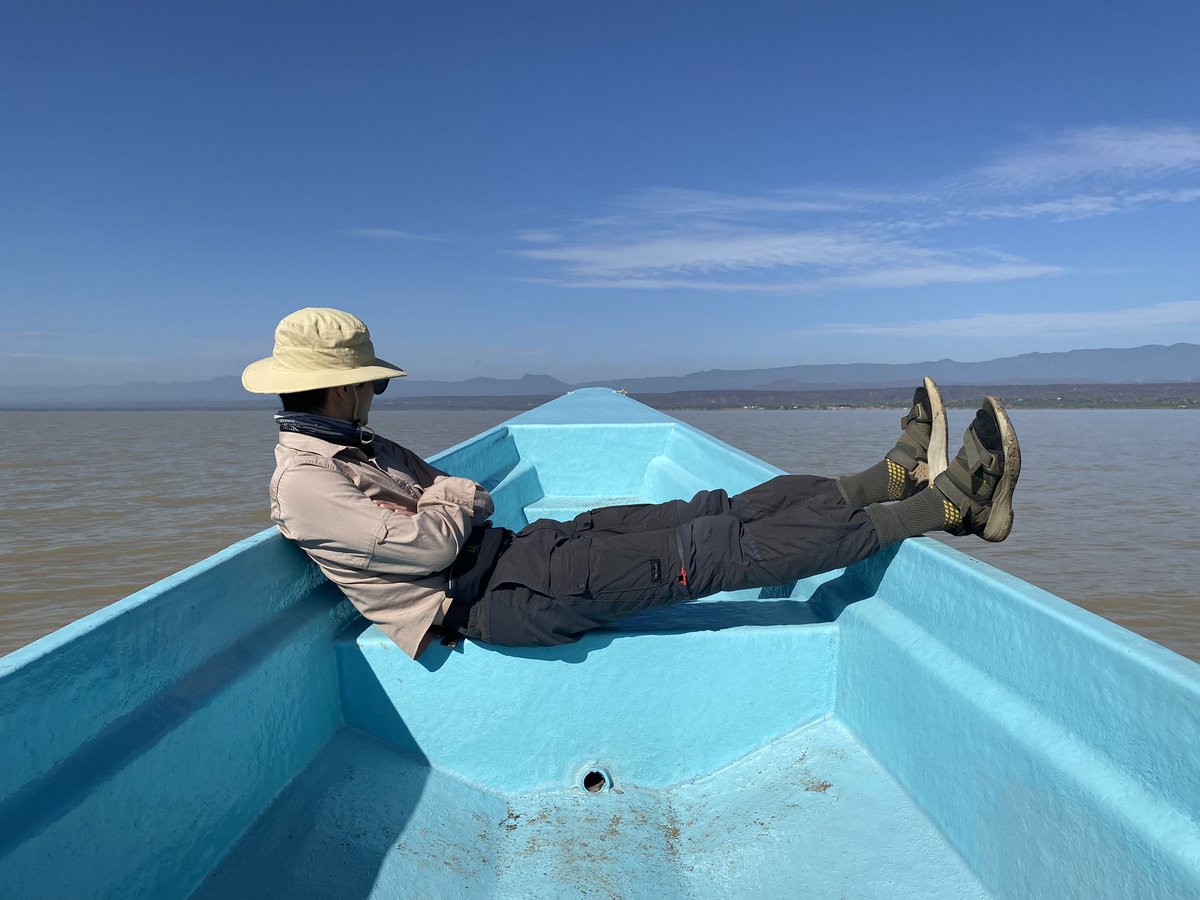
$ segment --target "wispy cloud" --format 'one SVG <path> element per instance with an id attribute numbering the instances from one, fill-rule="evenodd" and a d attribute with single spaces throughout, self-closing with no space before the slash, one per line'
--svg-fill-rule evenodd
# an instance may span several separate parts
<path id="1" fill-rule="evenodd" d="M 1064 222 L 1128 213 L 1152 205 L 1200 201 L 1200 131 L 1175 125 L 1148 127 L 1094 127 L 1037 138 L 999 152 L 984 163 L 932 182 L 880 187 L 810 185 L 746 194 L 658 186 L 613 198 L 602 211 L 550 228 L 528 229 L 515 235 L 523 245 L 512 253 L 545 266 L 544 282 L 570 288 L 674 289 L 800 295 L 856 288 L 888 288 L 1040 278 L 1062 274 L 1067 268 L 1052 261 L 1028 259 L 955 240 L 955 228 L 974 222 L 1039 219 Z"/>
<path id="2" fill-rule="evenodd" d="M 1200 301 L 1182 301 L 1139 307 L 1087 312 L 1053 311 L 1014 314 L 992 313 L 960 318 L 931 319 L 913 322 L 872 324 L 852 323 L 822 325 L 805 330 L 806 334 L 873 335 L 927 337 L 932 334 L 942 337 L 1030 337 L 1050 335 L 1085 335 L 1111 333 L 1139 333 L 1174 327 L 1200 325 Z"/>
<path id="3" fill-rule="evenodd" d="M 938 284 L 993 282 L 1058 275 L 1068 271 L 1060 267 L 1023 263 L 973 264 L 923 261 L 918 265 L 884 268 L 858 273 L 814 278 L 808 281 L 755 282 L 641 277 L 560 282 L 534 279 L 522 279 L 528 282 L 559 285 L 574 288 L 620 288 L 650 290 L 682 289 L 712 292 L 788 295 L 817 294 L 845 288 L 881 288 L 914 287 Z"/>
<path id="4" fill-rule="evenodd" d="M 378 240 L 401 240 L 435 242 L 446 242 L 446 238 L 439 236 L 422 234 L 390 228 L 351 228 L 345 232 L 352 236 Z"/>
<path id="5" fill-rule="evenodd" d="M 1125 127 L 1103 126 L 1067 131 L 1006 150 L 972 172 L 970 179 L 1000 189 L 1024 189 L 1086 180 L 1119 181 L 1153 179 L 1200 172 L 1200 131 L 1180 125 L 1164 125 L 1153 127 Z"/>
<path id="6" fill-rule="evenodd" d="M 949 212 L 951 216 L 981 219 L 1049 219 L 1066 221 L 1127 213 L 1149 205 L 1191 203 L 1200 199 L 1200 130 L 1179 126 L 1151 127 L 1099 127 L 1075 130 L 1012 147 L 995 155 L 991 161 L 947 182 L 944 195 L 965 204 Z"/>
<path id="7" fill-rule="evenodd" d="M 997 281 L 1053 275 L 1065 271 L 1062 267 L 975 248 L 941 248 L 918 244 L 876 223 L 865 222 L 834 229 L 760 229 L 729 223 L 693 221 L 673 234 L 646 233 L 622 240 L 606 236 L 517 251 L 523 257 L 557 265 L 559 274 L 550 280 L 560 286 L 580 288 L 677 289 L 752 293 L 805 294 L 852 288 L 908 287 L 934 284 Z"/>
<path id="8" fill-rule="evenodd" d="M 561 240 L 561 236 L 556 232 L 550 230 L 540 229 L 525 229 L 516 234 L 517 240 L 529 243 L 556 243 Z"/>
<path id="9" fill-rule="evenodd" d="M 527 258 L 563 263 L 574 276 L 618 277 L 657 272 L 707 272 L 803 266 L 847 266 L 862 260 L 901 259 L 914 251 L 896 242 L 872 240 L 850 233 L 812 231 L 802 232 L 781 232 L 725 228 L 714 234 L 683 234 L 666 237 L 647 236 L 640 240 L 597 244 L 575 243 L 552 248 L 524 251 Z"/>
<path id="10" fill-rule="evenodd" d="M 1018 203 L 1004 203 L 956 212 L 960 217 L 981 219 L 1018 219 L 1027 220 L 1046 218 L 1063 222 L 1133 212 L 1148 205 L 1191 203 L 1200 200 L 1200 188 L 1138 191 L 1124 191 L 1112 194 L 1097 194 L 1070 196 L 1057 199 Z"/>
<path id="11" fill-rule="evenodd" d="M 751 217 L 764 213 L 813 213 L 846 212 L 854 210 L 862 196 L 832 194 L 823 198 L 816 188 L 804 190 L 779 190 L 756 195 L 741 195 L 719 192 L 667 187 L 658 187 L 617 198 L 614 206 L 640 219 L 657 217 L 669 219 L 681 216 L 695 216 L 725 218 Z"/>
<path id="12" fill-rule="evenodd" d="M 673 221 L 663 209 L 656 210 L 654 224 L 626 217 L 619 228 L 591 223 L 577 227 L 572 237 L 515 252 L 524 258 L 555 265 L 558 275 L 548 276 L 550 283 L 572 288 L 679 289 L 752 293 L 805 294 L 852 288 L 907 287 L 942 283 L 997 281 L 1053 275 L 1066 271 L 1061 266 L 1031 261 L 985 248 L 934 246 L 912 240 L 902 223 L 863 219 L 830 227 L 758 227 L 738 221 L 757 201 L 752 197 L 735 207 L 722 198 L 705 217 L 694 211 Z"/>

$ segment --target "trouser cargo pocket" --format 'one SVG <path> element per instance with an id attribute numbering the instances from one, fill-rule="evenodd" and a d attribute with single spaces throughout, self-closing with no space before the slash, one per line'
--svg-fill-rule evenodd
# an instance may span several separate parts
<path id="1" fill-rule="evenodd" d="M 587 593 L 595 599 L 631 600 L 682 596 L 679 557 L 674 528 L 646 533 L 625 535 L 611 534 L 594 534 L 589 546 Z"/>

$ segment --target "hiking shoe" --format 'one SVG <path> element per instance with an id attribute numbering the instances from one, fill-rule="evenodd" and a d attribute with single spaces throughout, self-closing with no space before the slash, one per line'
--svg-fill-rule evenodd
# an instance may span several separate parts
<path id="1" fill-rule="evenodd" d="M 947 469 L 934 479 L 934 488 L 943 496 L 946 515 L 945 531 L 957 535 L 975 534 L 990 542 L 1003 541 L 1011 531 L 1013 519 L 1012 497 L 1021 469 L 1020 447 L 1009 417 L 997 398 L 988 396 L 964 436 L 963 446 Z"/>
<path id="2" fill-rule="evenodd" d="M 922 386 L 914 390 L 912 409 L 901 419 L 902 432 L 893 449 L 886 454 L 889 472 L 889 499 L 902 499 L 925 487 L 947 468 L 948 445 L 946 412 L 938 387 L 930 377 L 924 377 Z"/>

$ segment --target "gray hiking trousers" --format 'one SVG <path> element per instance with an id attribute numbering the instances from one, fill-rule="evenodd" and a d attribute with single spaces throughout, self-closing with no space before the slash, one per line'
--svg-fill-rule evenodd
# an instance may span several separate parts
<path id="1" fill-rule="evenodd" d="M 847 505 L 833 479 L 785 474 L 731 498 L 724 490 L 703 491 L 689 501 L 609 507 L 585 512 L 571 521 L 537 520 L 516 534 L 497 561 L 486 588 L 471 610 L 463 636 L 510 647 L 572 643 L 588 631 L 630 615 L 729 590 L 774 586 L 855 563 L 880 548 L 873 525 L 864 510 Z"/>

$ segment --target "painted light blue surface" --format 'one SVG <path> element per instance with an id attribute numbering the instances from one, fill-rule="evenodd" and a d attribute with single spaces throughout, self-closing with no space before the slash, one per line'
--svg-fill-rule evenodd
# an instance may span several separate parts
<path id="1" fill-rule="evenodd" d="M 850 569 L 777 588 L 723 595 L 628 620 L 567 647 L 523 650 L 435 647 L 415 663 L 360 618 L 294 547 L 268 531 L 0 660 L 0 897 L 842 897 L 1200 897 L 1200 666 L 931 540 L 908 541 Z M 498 520 L 511 527 L 612 502 L 660 501 L 717 485 L 736 492 L 778 471 L 671 418 L 608 391 L 587 389 L 531 411 L 434 458 L 438 466 L 483 482 L 495 494 Z M 607 779 L 598 794 L 582 790 L 589 771 Z"/>

